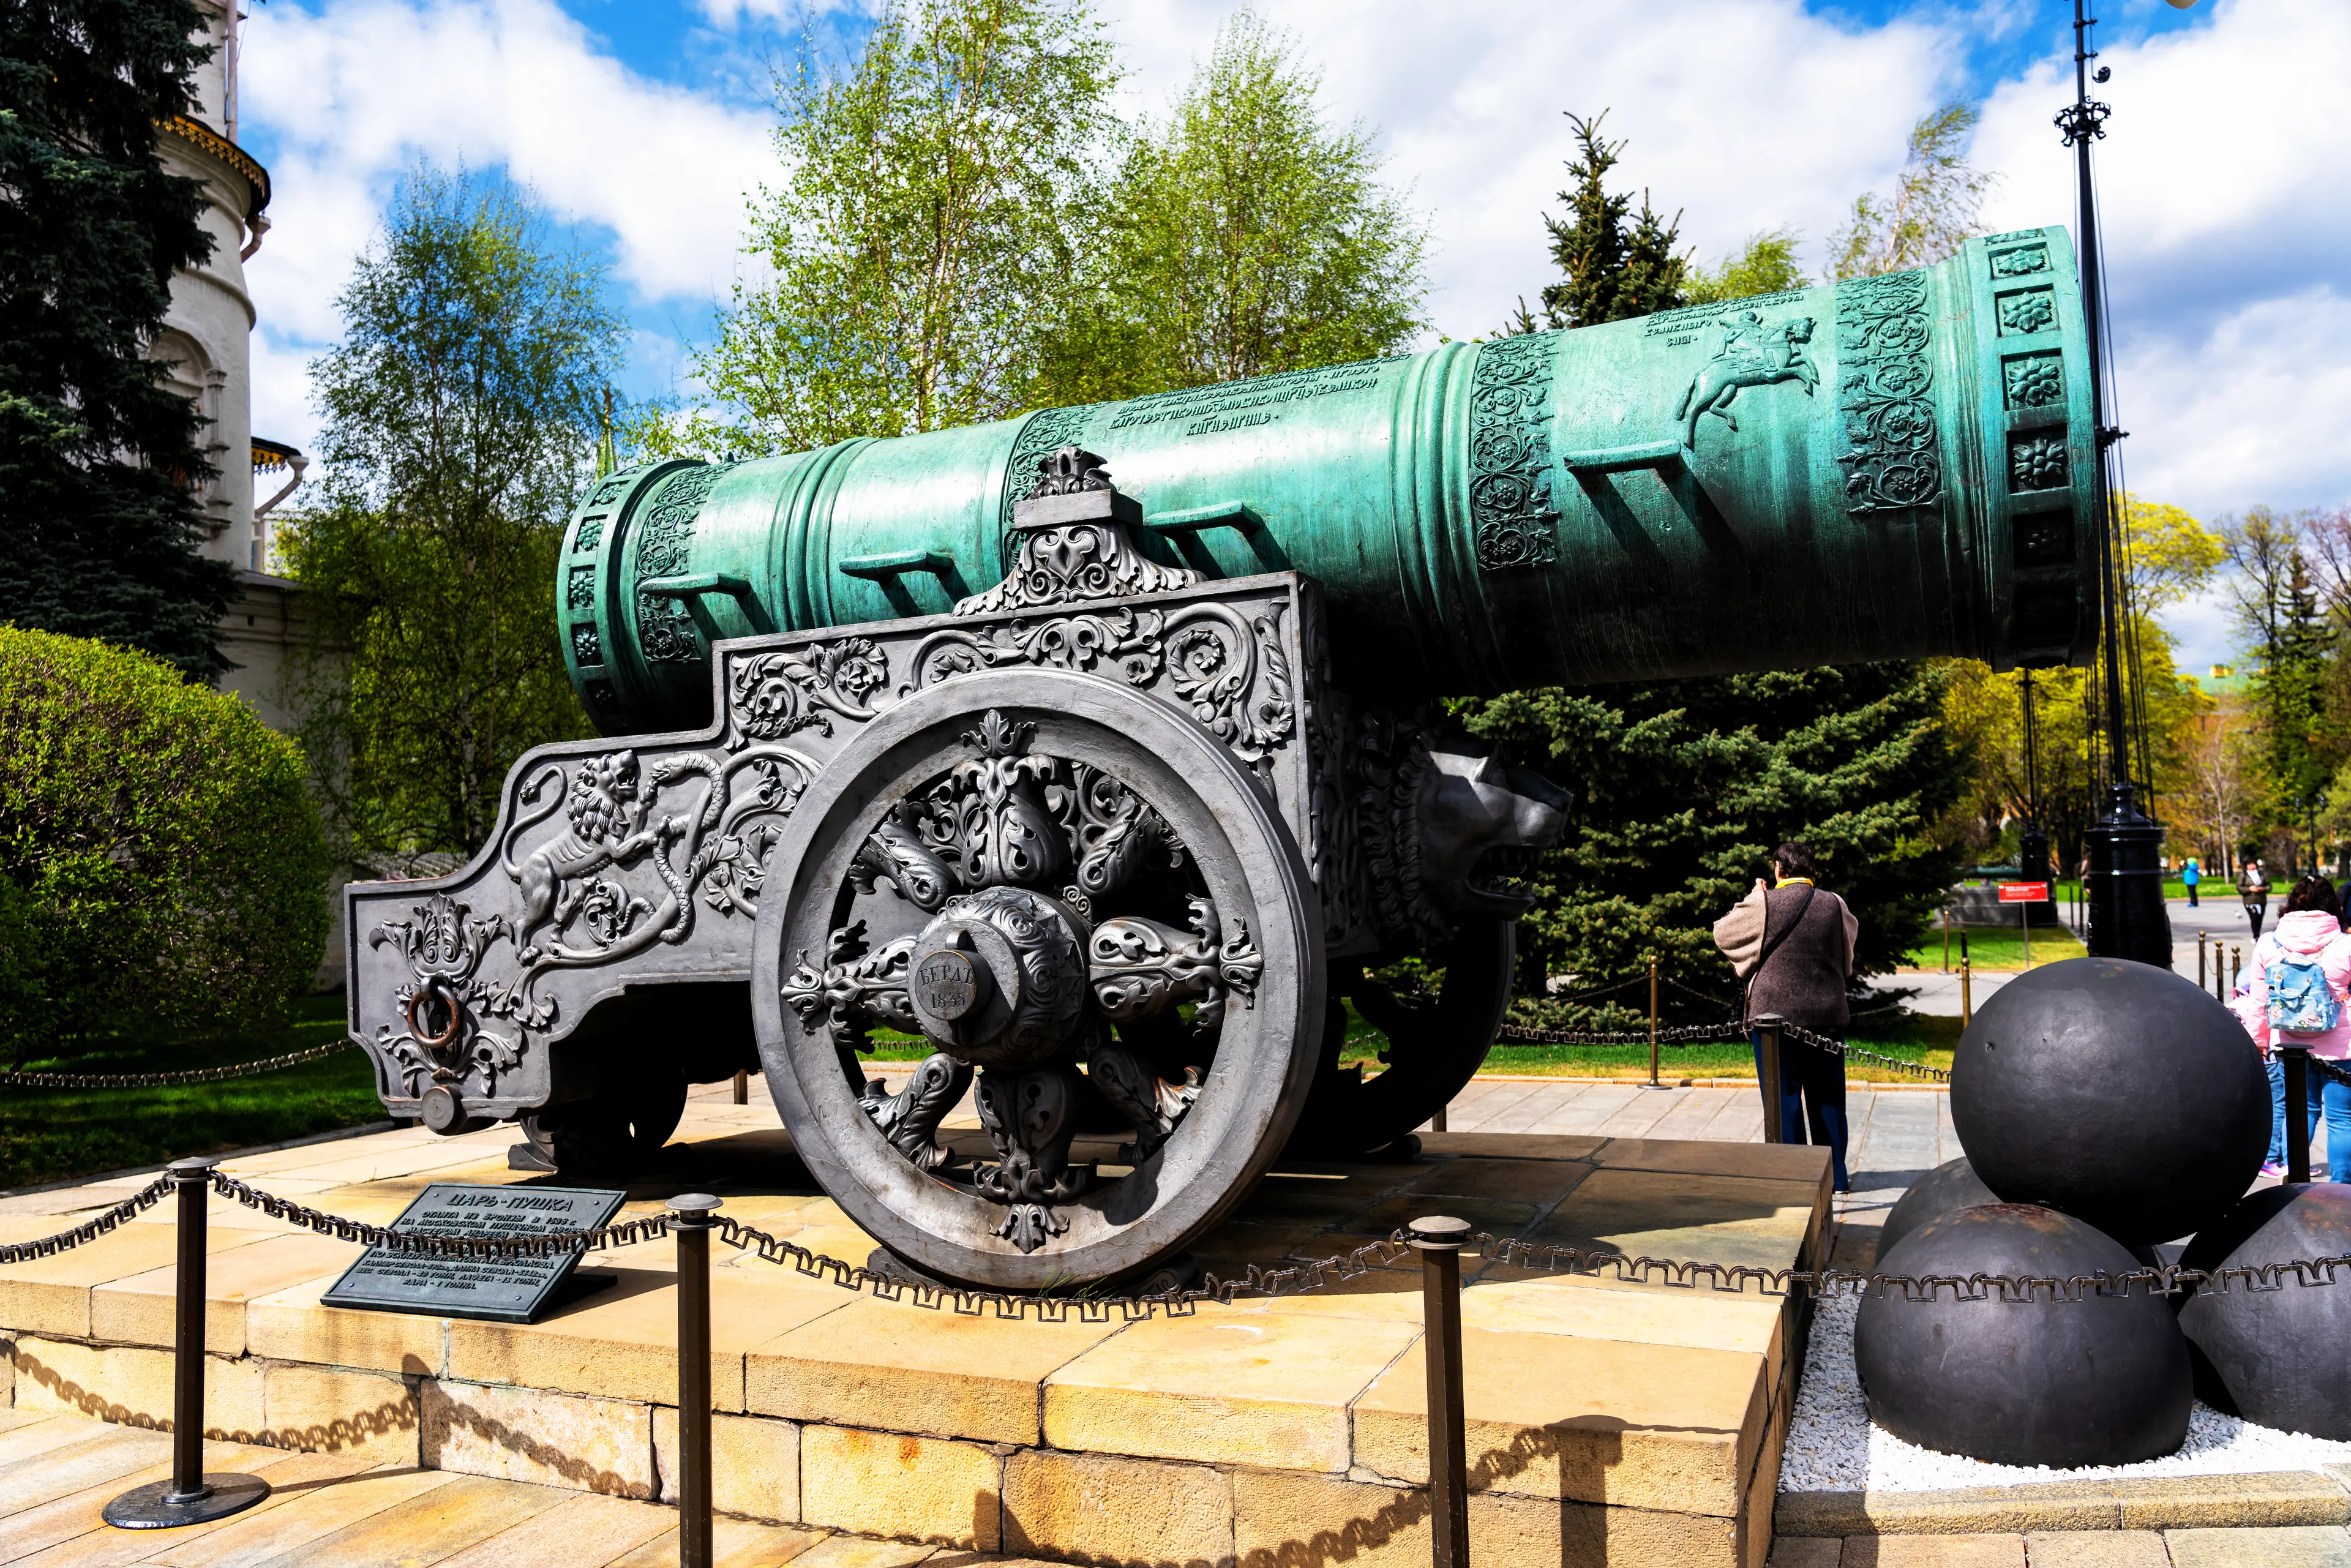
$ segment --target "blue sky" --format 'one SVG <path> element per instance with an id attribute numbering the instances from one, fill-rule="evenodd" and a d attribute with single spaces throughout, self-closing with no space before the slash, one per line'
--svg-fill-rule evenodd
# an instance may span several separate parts
<path id="1" fill-rule="evenodd" d="M 1794 225 L 1813 264 L 1856 193 L 1889 182 L 1917 116 L 1956 96 L 1983 102 L 1975 161 L 2002 176 L 1987 214 L 1998 228 L 2072 221 L 2071 162 L 2049 120 L 2071 94 L 2069 0 L 1823 5 L 1790 0 L 1486 0 L 1441 8 L 1419 0 L 1268 0 L 1258 8 L 1321 67 L 1327 113 L 1375 131 L 1391 175 L 1430 216 L 1436 239 L 1428 304 L 1437 333 L 1481 334 L 1549 276 L 1540 218 L 1562 182 L 1566 109 L 1610 109 L 1609 133 L 1630 140 L 1620 175 L 1684 214 L 1684 237 L 1710 259 L 1761 229 Z M 747 193 L 776 178 L 769 75 L 811 29 L 828 50 L 852 50 L 870 23 L 867 0 L 270 0 L 246 24 L 241 138 L 273 170 L 275 228 L 248 271 L 261 321 L 256 339 L 256 430 L 307 445 L 313 430 L 305 365 L 336 336 L 332 300 L 406 169 L 419 156 L 513 174 L 603 252 L 634 329 L 625 392 L 693 395 L 687 360 L 736 279 Z M 2341 0 L 2108 0 L 2098 33 L 2116 115 L 2100 157 L 2132 484 L 2210 518 L 2260 502 L 2284 507 L 2351 503 L 2351 142 L 2339 125 L 2351 64 L 2351 6 Z M 1097 0 L 1128 71 L 1125 110 L 1148 114 L 1165 102 L 1209 46 L 1230 0 Z M 2174 616 L 2189 667 L 2229 656 L 2219 610 L 2205 602 Z"/>

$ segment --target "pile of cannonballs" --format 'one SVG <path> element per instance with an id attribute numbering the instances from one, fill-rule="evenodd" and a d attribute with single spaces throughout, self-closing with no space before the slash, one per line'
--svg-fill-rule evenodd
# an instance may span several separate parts
<path id="1" fill-rule="evenodd" d="M 2262 1165 L 2272 1131 L 2268 1079 L 2245 1030 L 2220 1002 L 2168 969 L 2095 956 L 2054 964 L 2010 982 L 1977 1013 L 1955 1053 L 1951 1115 L 1965 1155 L 1918 1181 L 1887 1216 L 1876 1270 L 1910 1277 L 2119 1275 L 2155 1262 L 2154 1245 L 2192 1237 L 2179 1263 L 2210 1270 L 2351 1253 L 2351 1188 L 2286 1185 L 2245 1196 Z M 2031 1300 L 1959 1300 L 1948 1285 L 1914 1300 L 1889 1285 L 1865 1298 L 1855 1324 L 1855 1360 L 1873 1421 L 1917 1446 L 2002 1464 L 2064 1468 L 2129 1463 L 2172 1453 L 2185 1439 L 2193 1398 L 2268 1427 L 2351 1439 L 2351 1277 L 2343 1283 L 2165 1294 L 2149 1287 L 2033 1293 Z"/>

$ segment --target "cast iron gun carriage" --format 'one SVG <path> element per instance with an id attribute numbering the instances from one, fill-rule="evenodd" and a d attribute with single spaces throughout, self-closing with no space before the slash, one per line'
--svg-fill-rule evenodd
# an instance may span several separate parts
<path id="1" fill-rule="evenodd" d="M 2089 511 L 2095 441 L 2071 246 L 2053 228 L 1980 238 L 1938 267 L 1567 332 L 1535 334 L 746 463 L 650 462 L 601 480 L 570 520 L 555 596 L 573 680 L 606 739 L 540 747 L 514 768 L 496 841 L 454 876 L 350 889 L 350 1021 L 391 1111 L 452 1133 L 517 1117 L 544 1160 L 569 1171 L 660 1146 L 690 1083 L 759 1068 L 800 1155 L 849 1215 L 900 1259 L 935 1275 L 1011 1289 L 1145 1276 L 1204 1236 L 1284 1150 L 1356 1155 L 1402 1139 L 1475 1071 L 1500 1024 L 1524 897 L 1509 877 L 1558 834 L 1566 797 L 1446 728 L 1426 704 L 1442 695 L 1941 653 L 2044 664 L 2085 657 L 2095 632 L 2098 536 Z M 894 1094 L 862 1070 L 876 1027 L 925 1039 L 934 1051 Z M 1384 1071 L 1338 1071 L 1349 1009 L 1384 1037 Z M 987 1137 L 942 1135 L 941 1119 L 970 1090 Z M 1422 957 L 1435 988 L 1399 997 L 1380 969 Z"/>

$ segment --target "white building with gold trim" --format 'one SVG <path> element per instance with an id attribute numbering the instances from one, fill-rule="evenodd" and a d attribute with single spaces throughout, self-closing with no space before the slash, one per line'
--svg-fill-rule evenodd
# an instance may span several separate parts
<path id="1" fill-rule="evenodd" d="M 274 727 L 292 728 L 279 685 L 284 658 L 299 632 L 294 584 L 274 573 L 271 514 L 298 486 L 308 460 L 289 444 L 256 435 L 251 427 L 250 338 L 257 318 L 243 267 L 262 244 L 271 191 L 266 170 L 237 144 L 237 57 L 241 16 L 233 0 L 197 0 L 214 52 L 198 70 L 195 110 L 159 127 L 159 153 L 166 171 L 201 182 L 205 204 L 201 221 L 214 243 L 209 259 L 173 276 L 165 327 L 149 351 L 172 365 L 166 380 L 191 399 L 207 422 L 203 438 L 216 473 L 197 496 L 205 528 L 199 551 L 236 567 L 239 592 L 222 625 L 222 652 L 235 665 L 220 685 L 243 695 Z"/>

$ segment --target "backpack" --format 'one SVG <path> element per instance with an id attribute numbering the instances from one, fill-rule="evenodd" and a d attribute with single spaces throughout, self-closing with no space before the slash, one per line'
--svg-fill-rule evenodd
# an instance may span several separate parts
<path id="1" fill-rule="evenodd" d="M 2341 1019 L 2340 1008 L 2317 957 L 2282 950 L 2272 967 L 2268 978 L 2267 1020 L 2272 1030 L 2292 1035 L 2318 1035 L 2335 1029 Z"/>

